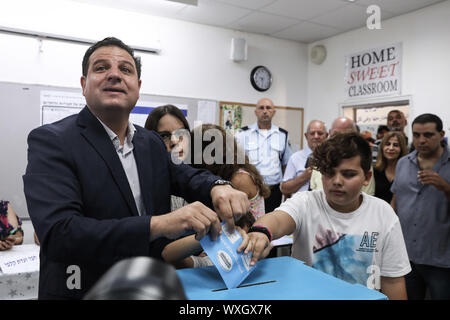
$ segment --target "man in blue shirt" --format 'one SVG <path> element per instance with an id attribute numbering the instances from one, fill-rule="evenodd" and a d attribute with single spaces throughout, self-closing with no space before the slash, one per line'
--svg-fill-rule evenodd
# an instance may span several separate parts
<path id="1" fill-rule="evenodd" d="M 249 126 L 243 127 L 236 135 L 237 142 L 243 147 L 251 163 L 257 168 L 264 179 L 265 184 L 269 186 L 271 190 L 271 196 L 265 199 L 265 212 L 271 212 L 281 204 L 282 194 L 280 190 L 280 184 L 284 170 L 292 153 L 288 141 L 288 133 L 287 131 L 272 124 L 272 119 L 276 112 L 273 102 L 267 98 L 263 98 L 258 101 L 255 109 L 255 114 L 257 118 L 257 122 Z"/>
<path id="2" fill-rule="evenodd" d="M 281 184 L 281 190 L 284 195 L 289 196 L 297 192 L 303 191 L 307 191 L 309 187 L 309 183 L 313 169 L 309 166 L 308 162 L 309 157 L 317 145 L 323 142 L 328 136 L 325 124 L 322 121 L 314 120 L 309 123 L 305 137 L 307 141 L 307 146 L 303 149 L 294 153 L 289 160 L 283 177 L 283 181 Z"/>
<path id="3" fill-rule="evenodd" d="M 431 114 L 422 114 L 415 119 L 412 124 L 413 140 L 415 151 L 400 159 L 397 165 L 395 178 L 391 190 L 394 194 L 391 204 L 396 211 L 400 220 L 412 269 L 406 277 L 407 294 L 409 299 L 424 299 L 427 288 L 432 299 L 450 299 L 450 174 L 450 155 L 448 147 L 444 141 L 443 123 L 438 116 Z"/>

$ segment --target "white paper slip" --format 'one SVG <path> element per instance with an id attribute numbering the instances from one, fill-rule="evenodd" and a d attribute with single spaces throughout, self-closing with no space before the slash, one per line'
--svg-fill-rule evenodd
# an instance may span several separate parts
<path id="1" fill-rule="evenodd" d="M 9 250 L 0 252 L 0 268 L 2 273 L 7 274 L 13 274 L 38 271 L 39 269 L 39 254 L 40 248 L 36 245 L 18 245 Z"/>

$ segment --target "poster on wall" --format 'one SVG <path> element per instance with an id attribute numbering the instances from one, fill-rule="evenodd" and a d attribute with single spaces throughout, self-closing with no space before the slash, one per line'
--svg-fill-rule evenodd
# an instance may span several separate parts
<path id="1" fill-rule="evenodd" d="M 402 43 L 394 44 L 351 54 L 345 57 L 345 95 L 347 99 L 363 99 L 384 96 L 401 95 L 401 89 L 402 50 Z"/>
<path id="2" fill-rule="evenodd" d="M 73 114 L 77 114 L 86 104 L 84 96 L 81 93 L 75 92 L 58 91 L 42 90 L 40 93 L 40 121 L 41 125 L 55 122 Z"/>
<path id="3" fill-rule="evenodd" d="M 221 126 L 226 130 L 230 132 L 234 133 L 234 131 L 241 128 L 242 124 L 242 106 L 238 105 L 227 104 L 223 104 L 222 106 L 221 104 Z"/>
<path id="4" fill-rule="evenodd" d="M 79 113 L 83 109 L 86 104 L 85 99 L 81 92 L 52 91 L 48 90 L 42 90 L 40 94 L 40 121 L 41 125 L 51 123 L 62 119 L 68 116 Z M 144 127 L 148 114 L 156 107 L 168 104 L 167 102 L 149 101 L 144 101 L 138 100 L 135 106 L 131 112 L 129 118 L 132 123 Z M 187 118 L 188 106 L 183 104 L 173 104 L 179 108 Z"/>
<path id="5" fill-rule="evenodd" d="M 206 124 L 217 124 L 216 119 L 216 117 L 217 101 L 208 101 L 200 100 L 202 101 L 198 101 L 197 108 L 197 117 L 196 121 L 199 122 Z"/>

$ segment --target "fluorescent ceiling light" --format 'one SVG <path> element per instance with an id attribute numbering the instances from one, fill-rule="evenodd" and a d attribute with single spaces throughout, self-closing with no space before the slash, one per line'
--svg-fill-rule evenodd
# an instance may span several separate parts
<path id="1" fill-rule="evenodd" d="M 197 6 L 198 4 L 198 0 L 166 0 L 169 1 L 176 2 L 184 4 Z"/>
<path id="2" fill-rule="evenodd" d="M 57 40 L 87 45 L 91 45 L 97 42 L 97 40 L 68 36 L 57 34 L 53 34 L 42 32 L 22 29 L 5 27 L 0 25 L 0 32 L 2 32 L 16 35 L 27 36 L 35 37 L 42 40 L 48 39 L 49 40 Z M 159 54 L 161 50 L 158 48 L 152 48 L 148 47 L 138 46 L 129 45 L 133 50 L 143 52 L 151 53 L 155 54 Z"/>

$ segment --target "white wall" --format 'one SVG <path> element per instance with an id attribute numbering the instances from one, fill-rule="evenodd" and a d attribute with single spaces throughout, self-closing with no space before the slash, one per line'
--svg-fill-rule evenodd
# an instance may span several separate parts
<path id="1" fill-rule="evenodd" d="M 263 96 L 271 97 L 278 105 L 304 107 L 306 103 L 307 46 L 299 43 L 248 33 L 244 33 L 213 27 L 113 9 L 102 8 L 86 4 L 61 0 L 15 0 L 2 3 L 0 10 L 0 26 L 11 27 L 99 40 L 111 34 L 132 45 L 161 47 L 161 54 L 155 55 L 137 52 L 142 58 L 143 67 L 141 92 L 144 93 L 254 103 Z M 5 62 L 0 77 L 0 81 L 79 87 L 79 80 L 81 73 L 81 60 L 87 46 L 47 40 L 43 42 L 41 53 L 37 39 L 0 33 L 0 56 Z M 273 87 L 265 93 L 259 93 L 250 86 L 249 76 L 251 69 L 258 64 L 267 65 L 273 74 Z M 248 61 L 237 63 L 229 59 L 232 37 L 242 37 L 248 40 Z"/>
<path id="2" fill-rule="evenodd" d="M 315 118 L 322 119 L 329 125 L 340 113 L 339 104 L 343 103 L 354 104 L 352 101 L 345 101 L 344 84 L 344 57 L 349 54 L 372 48 L 399 42 L 403 42 L 402 96 L 411 96 L 412 104 L 409 124 L 417 116 L 423 113 L 436 113 L 443 121 L 447 136 L 450 132 L 450 105 L 449 82 L 450 62 L 449 56 L 450 48 L 450 0 L 412 13 L 382 21 L 382 30 L 370 30 L 363 28 L 343 34 L 309 45 L 308 51 L 316 44 L 325 44 L 328 54 L 326 61 L 321 65 L 308 64 L 308 99 L 305 123 Z M 355 104 L 367 102 L 367 100 L 358 100 Z"/>

